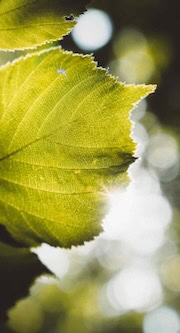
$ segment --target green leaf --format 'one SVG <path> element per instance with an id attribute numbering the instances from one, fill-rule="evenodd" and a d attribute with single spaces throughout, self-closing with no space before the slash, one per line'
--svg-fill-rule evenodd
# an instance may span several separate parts
<path id="1" fill-rule="evenodd" d="M 1 242 L 0 243 L 0 296 L 0 323 L 6 318 L 6 312 L 9 307 L 13 306 L 18 299 L 24 297 L 28 295 L 29 289 L 35 278 L 39 276 L 40 274 L 49 272 L 46 267 L 42 265 L 37 256 L 32 253 L 28 250 L 23 248 L 19 249 L 15 247 L 12 247 Z"/>
<path id="2" fill-rule="evenodd" d="M 31 48 L 49 42 L 62 39 L 67 34 L 71 31 L 75 24 L 75 19 L 71 19 L 71 15 L 78 16 L 85 11 L 85 7 L 89 1 L 85 0 L 76 1 L 70 0 L 0 0 L 0 50 L 9 50 Z"/>
<path id="3" fill-rule="evenodd" d="M 29 245 L 36 245 L 42 241 L 52 244 L 66 247 L 79 244 L 91 239 L 101 231 L 101 222 L 107 210 L 107 190 L 119 184 L 123 185 L 128 182 L 127 168 L 134 160 L 133 154 L 136 146 L 130 136 L 131 130 L 130 111 L 141 98 L 154 91 L 155 87 L 142 85 L 136 86 L 119 83 L 103 69 L 97 68 L 95 63 L 90 56 L 75 55 L 70 52 L 64 52 L 59 47 L 23 58 L 1 69 L 0 74 L 1 83 L 0 90 L 0 129 L 0 221 L 17 240 Z"/>

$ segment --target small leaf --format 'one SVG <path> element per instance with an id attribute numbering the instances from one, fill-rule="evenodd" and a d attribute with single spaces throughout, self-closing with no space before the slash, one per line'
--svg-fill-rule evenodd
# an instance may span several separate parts
<path id="1" fill-rule="evenodd" d="M 65 52 L 58 48 L 54 48 L 23 58 L 1 69 L 0 74 L 1 81 L 0 92 L 0 200 L 0 221 L 17 240 L 29 245 L 36 245 L 44 241 L 53 245 L 68 247 L 79 244 L 91 239 L 101 231 L 101 223 L 107 208 L 106 189 L 128 182 L 127 168 L 134 160 L 133 154 L 136 146 L 131 137 L 130 111 L 141 98 L 154 91 L 155 87 L 142 85 L 136 86 L 119 83 L 103 69 L 96 67 L 96 63 L 88 56 L 74 55 L 70 52 Z"/>
<path id="2" fill-rule="evenodd" d="M 48 272 L 47 267 L 43 266 L 36 255 L 35 255 L 28 250 L 23 248 L 19 249 L 15 247 L 12 247 L 1 242 L 0 243 L 0 296 L 0 323 L 6 318 L 6 312 L 9 307 L 13 306 L 18 299 L 24 297 L 28 295 L 29 289 L 35 278 L 39 276 L 40 274 Z"/>
<path id="3" fill-rule="evenodd" d="M 33 48 L 39 45 L 61 39 L 71 31 L 75 24 L 75 18 L 71 15 L 78 16 L 85 11 L 85 7 L 89 1 L 87 0 L 74 1 L 70 0 L 0 0 L 0 50 L 11 50 L 18 49 Z"/>

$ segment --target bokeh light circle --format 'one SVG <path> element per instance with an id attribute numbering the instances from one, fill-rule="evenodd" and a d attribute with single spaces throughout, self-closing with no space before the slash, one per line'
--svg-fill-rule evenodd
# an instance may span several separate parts
<path id="1" fill-rule="evenodd" d="M 150 310 L 154 307 L 158 306 L 162 301 L 162 287 L 159 279 L 156 273 L 149 268 L 143 267 L 137 267 L 133 265 L 125 268 L 111 280 L 109 282 L 107 286 L 107 295 L 109 298 L 110 302 L 117 310 L 124 311 L 135 310 L 141 312 Z"/>
<path id="2" fill-rule="evenodd" d="M 164 306 L 152 312 L 147 314 L 144 319 L 144 325 L 143 323 L 144 329 L 144 333 L 178 333 L 180 330 L 180 319 L 176 312 L 172 309 Z"/>
<path id="3" fill-rule="evenodd" d="M 80 48 L 87 51 L 93 51 L 98 49 L 106 45 L 111 38 L 113 29 L 112 26 L 112 22 L 110 18 L 104 11 L 95 9 L 90 9 L 82 15 L 80 17 L 77 24 L 74 29 L 72 33 L 72 37 L 74 41 L 78 46 Z"/>

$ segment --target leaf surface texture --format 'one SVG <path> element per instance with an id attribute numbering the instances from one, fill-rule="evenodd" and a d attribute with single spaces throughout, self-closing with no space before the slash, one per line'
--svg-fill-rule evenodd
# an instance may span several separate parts
<path id="1" fill-rule="evenodd" d="M 0 49 L 7 50 L 30 48 L 50 42 L 61 39 L 71 31 L 75 24 L 75 19 L 71 19 L 72 14 L 78 16 L 85 11 L 85 7 L 89 1 L 85 0 L 73 1 L 71 0 L 0 0 Z"/>
<path id="2" fill-rule="evenodd" d="M 142 85 L 136 86 L 119 83 L 103 69 L 97 68 L 95 63 L 90 56 L 75 55 L 70 52 L 63 51 L 58 47 L 22 58 L 7 66 L 3 67 L 0 71 L 1 84 L 0 90 L 0 221 L 17 240 L 29 245 L 36 245 L 44 241 L 51 244 L 66 247 L 79 244 L 91 239 L 102 230 L 101 226 L 102 220 L 107 210 L 107 190 L 128 183 L 127 168 L 134 160 L 133 155 L 136 146 L 131 137 L 130 111 L 140 99 L 154 91 L 155 87 Z"/>

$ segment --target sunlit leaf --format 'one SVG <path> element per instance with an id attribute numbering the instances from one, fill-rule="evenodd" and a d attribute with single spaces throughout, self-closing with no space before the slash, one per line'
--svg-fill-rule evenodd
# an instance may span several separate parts
<path id="1" fill-rule="evenodd" d="M 72 15 L 77 16 L 85 11 L 85 7 L 89 1 L 85 0 L 74 1 L 70 0 L 4 0 L 0 0 L 0 49 L 7 50 L 30 48 L 52 41 L 62 39 L 64 35 L 68 34 L 71 31 L 75 24 L 75 20 Z"/>
<path id="2" fill-rule="evenodd" d="M 134 160 L 133 154 L 135 149 L 135 144 L 130 136 L 131 130 L 131 123 L 129 119 L 130 111 L 141 98 L 154 91 L 155 87 L 142 85 L 136 86 L 119 83 L 102 69 L 96 67 L 96 63 L 88 56 L 74 55 L 70 52 L 65 52 L 58 48 L 47 50 L 21 59 L 1 69 L 0 74 L 1 83 L 0 90 L 0 191 L 0 221 L 16 239 L 28 245 L 36 245 L 44 241 L 53 245 L 68 246 L 80 244 L 91 239 L 101 231 L 101 223 L 107 208 L 107 201 L 106 194 L 107 190 L 119 184 L 123 185 L 128 182 L 127 168 Z"/>

